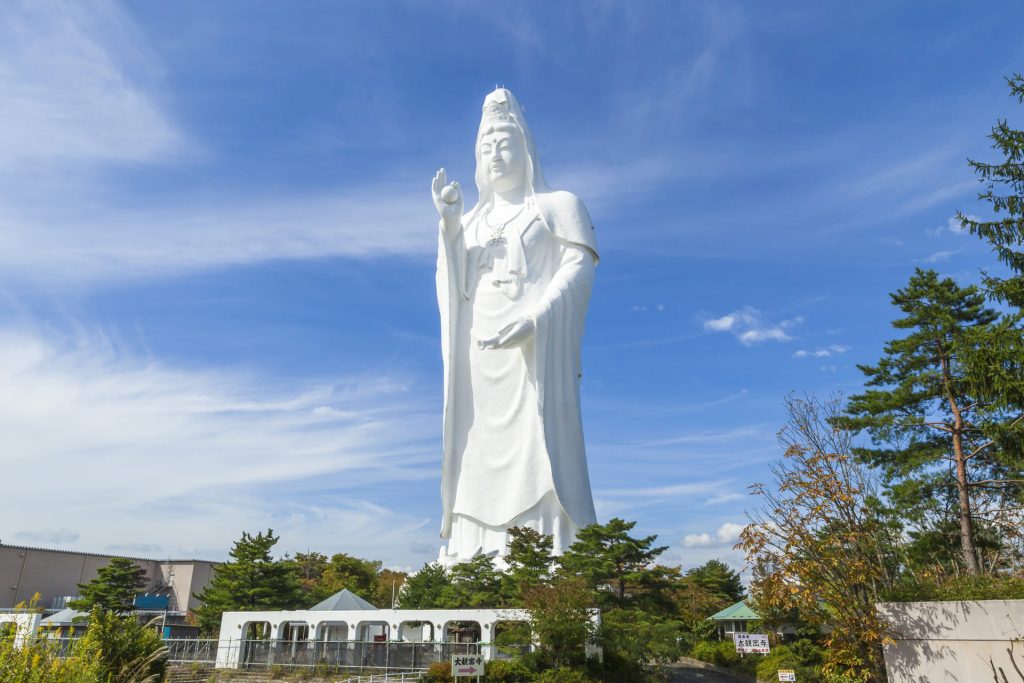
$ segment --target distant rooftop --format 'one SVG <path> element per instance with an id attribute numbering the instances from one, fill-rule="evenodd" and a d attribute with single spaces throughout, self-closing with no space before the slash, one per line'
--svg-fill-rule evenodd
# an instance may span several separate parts
<path id="1" fill-rule="evenodd" d="M 78 550 L 71 550 L 30 546 L 26 546 L 3 543 L 0 543 L 0 549 L 5 548 L 10 548 L 18 550 L 61 553 L 65 554 L 82 555 L 86 555 L 94 557 L 109 558 L 119 557 L 142 562 L 165 562 L 176 563 L 199 562 L 211 564 L 222 564 L 222 561 L 216 561 L 193 558 L 183 559 L 155 558 L 151 557 L 147 558 L 133 556 L 122 554 L 116 554 L 100 553 Z"/>
<path id="2" fill-rule="evenodd" d="M 741 621 L 760 620 L 761 616 L 747 605 L 744 601 L 740 601 L 732 605 L 711 616 L 710 619 L 718 621 L 723 621 L 730 620 Z"/>
<path id="3" fill-rule="evenodd" d="M 378 608 L 362 598 L 347 589 L 343 589 L 317 604 L 309 608 L 310 611 L 338 611 L 361 610 L 377 610 Z"/>

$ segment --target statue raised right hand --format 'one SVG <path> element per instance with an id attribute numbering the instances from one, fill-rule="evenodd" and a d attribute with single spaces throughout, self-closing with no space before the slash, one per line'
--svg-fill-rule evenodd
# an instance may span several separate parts
<path id="1" fill-rule="evenodd" d="M 458 183 L 454 182 L 448 185 L 445 168 L 441 168 L 435 176 L 432 182 L 432 195 L 435 206 L 444 223 L 446 229 L 451 229 L 460 226 L 463 212 L 463 197 Z"/>

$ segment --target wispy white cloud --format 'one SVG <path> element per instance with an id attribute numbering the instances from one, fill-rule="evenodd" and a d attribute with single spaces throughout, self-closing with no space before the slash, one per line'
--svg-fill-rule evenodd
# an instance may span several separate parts
<path id="1" fill-rule="evenodd" d="M 63 2 L 41 3 L 16 1 L 3 4 L 0 14 L 0 89 L 4 94 L 0 112 L 0 166 L 16 167 L 31 162 L 90 160 L 123 162 L 156 161 L 179 156 L 190 144 L 164 110 L 155 95 L 160 69 L 131 20 L 112 1 L 87 3 Z"/>
<path id="2" fill-rule="evenodd" d="M 13 532 L 13 539 L 19 543 L 28 544 L 40 543 L 45 544 L 55 544 L 72 543 L 78 540 L 79 533 L 67 528 L 55 529 L 21 530 Z"/>
<path id="3" fill-rule="evenodd" d="M 959 250 L 939 250 L 920 260 L 919 261 L 923 263 L 930 264 L 944 263 L 949 261 L 952 257 L 961 251 Z"/>
<path id="4" fill-rule="evenodd" d="M 946 223 L 924 231 L 927 235 L 935 237 L 948 234 L 958 235 L 962 235 L 966 234 L 959 220 L 956 216 L 949 217 Z M 971 220 L 977 221 L 980 220 L 977 216 L 967 214 L 967 217 Z"/>
<path id="5" fill-rule="evenodd" d="M 353 188 L 334 194 L 273 199 L 227 201 L 215 204 L 168 207 L 151 206 L 145 212 L 104 209 L 83 214 L 74 206 L 42 212 L 16 211 L 0 206 L 0 269 L 7 277 L 40 278 L 69 282 L 104 281 L 145 278 L 211 267 L 248 264 L 279 259 L 309 259 L 333 256 L 428 255 L 436 249 L 436 224 L 426 190 L 418 186 L 391 185 Z"/>
<path id="6" fill-rule="evenodd" d="M 793 353 L 793 358 L 823 358 L 841 354 L 847 352 L 850 348 L 849 346 L 837 344 L 833 344 L 826 347 L 813 350 L 809 350 L 801 349 Z"/>
<path id="7" fill-rule="evenodd" d="M 431 538 L 433 530 L 423 531 L 424 520 L 389 510 L 363 493 L 368 485 L 436 477 L 436 415 L 424 408 L 406 381 L 384 375 L 342 378 L 318 385 L 283 387 L 253 377 L 219 370 L 180 369 L 124 351 L 104 336 L 54 338 L 29 331 L 0 330 L 0 465 L 13 485 L 0 502 L 0 536 L 25 542 L 75 544 L 94 549 L 158 539 L 168 554 L 224 552 L 243 529 L 267 528 L 293 533 L 292 543 L 325 542 L 324 548 L 338 548 L 342 538 L 353 541 L 352 550 L 370 552 L 360 544 L 396 542 L 398 550 L 375 556 L 393 558 L 413 539 Z M 329 491 L 312 496 L 303 487 Z M 368 534 L 362 541 L 352 529 Z"/>
<path id="8" fill-rule="evenodd" d="M 712 497 L 705 501 L 705 505 L 715 505 L 733 502 L 746 499 L 748 495 L 736 492 L 727 492 Z"/>
<path id="9" fill-rule="evenodd" d="M 668 497 L 701 495 L 720 490 L 723 485 L 727 483 L 722 481 L 709 481 L 705 482 L 693 482 L 650 487 L 645 487 L 610 489 L 599 490 L 599 495 L 608 496 L 650 498 L 654 497 L 661 498 Z"/>
<path id="10" fill-rule="evenodd" d="M 683 537 L 682 542 L 683 547 L 688 548 L 705 548 L 719 546 L 726 546 L 730 547 L 738 541 L 740 534 L 746 525 L 729 522 L 725 522 L 712 534 L 707 532 L 695 534 L 689 534 Z"/>
<path id="11" fill-rule="evenodd" d="M 804 322 L 802 317 L 774 322 L 767 320 L 764 314 L 757 308 L 747 306 L 720 317 L 707 320 L 702 324 L 705 330 L 713 332 L 728 332 L 737 338 L 741 344 L 748 346 L 765 341 L 790 341 L 794 339 L 787 331 Z"/>

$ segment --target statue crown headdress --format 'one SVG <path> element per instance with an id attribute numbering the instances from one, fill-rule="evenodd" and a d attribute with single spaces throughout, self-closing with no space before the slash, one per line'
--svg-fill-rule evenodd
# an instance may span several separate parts
<path id="1" fill-rule="evenodd" d="M 502 88 L 498 88 L 485 98 L 483 109 L 483 121 L 487 123 L 492 123 L 507 122 L 518 123 L 514 114 L 510 110 L 508 94 L 506 90 Z"/>

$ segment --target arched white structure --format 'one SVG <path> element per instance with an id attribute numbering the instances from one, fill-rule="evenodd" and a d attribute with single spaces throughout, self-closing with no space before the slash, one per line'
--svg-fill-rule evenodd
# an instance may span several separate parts
<path id="1" fill-rule="evenodd" d="M 308 640 L 300 643 L 288 638 L 289 649 L 306 647 L 312 649 L 326 645 L 353 650 L 364 641 L 363 636 L 370 635 L 369 644 L 362 649 L 367 651 L 377 645 L 383 647 L 390 643 L 451 644 L 448 640 L 447 625 L 454 622 L 473 622 L 479 626 L 482 655 L 489 660 L 497 654 L 492 644 L 496 623 L 504 621 L 529 621 L 528 611 L 519 609 L 414 610 L 383 610 L 321 611 L 225 612 L 222 617 L 216 668 L 238 668 L 244 657 L 246 648 L 271 647 L 287 633 L 306 632 L 304 627 L 308 626 Z M 248 624 L 266 623 L 270 625 L 269 639 L 262 641 L 245 641 L 245 634 Z M 591 617 L 596 624 L 600 621 L 600 612 L 593 609 Z M 373 636 L 384 635 L 386 639 L 375 642 Z M 588 652 L 599 654 L 598 650 L 588 645 Z"/>

